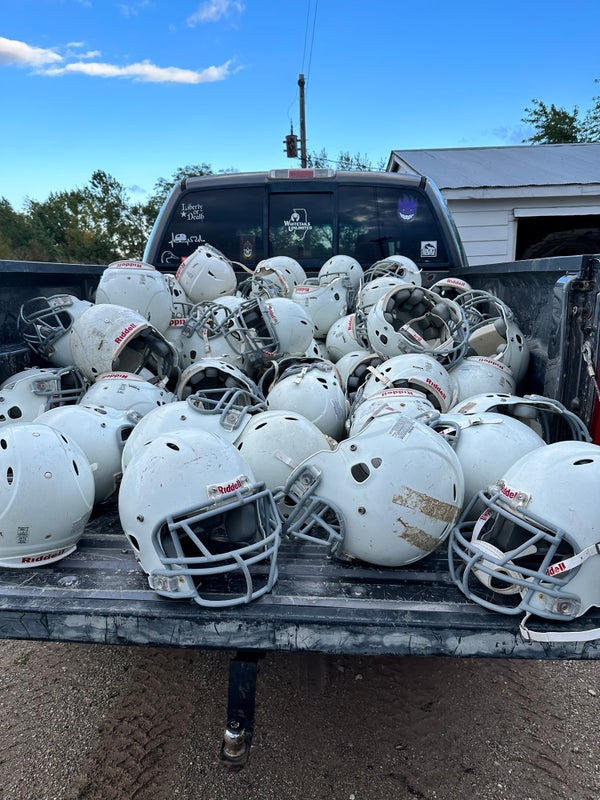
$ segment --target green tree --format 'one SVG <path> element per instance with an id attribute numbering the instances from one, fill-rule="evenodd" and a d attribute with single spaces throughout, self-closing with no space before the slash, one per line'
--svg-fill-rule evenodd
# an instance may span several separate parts
<path id="1" fill-rule="evenodd" d="M 582 141 L 591 142 L 600 142 L 600 95 L 593 98 L 594 105 L 586 112 L 586 115 L 581 125 L 582 135 Z M 600 79 L 595 79 L 596 84 L 600 83 Z"/>
<path id="2" fill-rule="evenodd" d="M 590 142 L 600 142 L 600 96 L 595 96 L 593 100 L 593 105 L 585 112 L 585 116 L 581 119 L 577 105 L 570 111 L 563 107 L 559 108 L 553 104 L 549 105 L 538 99 L 533 99 L 531 107 L 525 108 L 525 115 L 521 121 L 533 127 L 534 131 L 533 135 L 523 140 L 523 142 L 533 144 L 544 144 Z M 600 79 L 596 79 L 594 83 L 599 83 Z"/>
<path id="3" fill-rule="evenodd" d="M 170 178 L 158 178 L 148 199 L 142 206 L 143 212 L 151 226 L 154 222 L 163 204 L 172 188 L 180 181 L 187 177 L 210 175 L 214 174 L 212 168 L 209 164 L 203 163 L 199 165 L 187 165 L 179 168 L 172 174 Z"/>
<path id="4" fill-rule="evenodd" d="M 533 144 L 548 144 L 580 142 L 581 128 L 578 116 L 579 112 L 576 106 L 571 113 L 563 108 L 557 108 L 553 103 L 548 107 L 545 103 L 537 99 L 532 99 L 532 106 L 525 109 L 526 115 L 521 119 L 525 123 L 534 127 L 536 133 L 522 141 Z"/>
<path id="5" fill-rule="evenodd" d="M 43 248 L 33 246 L 34 233 L 28 217 L 23 213 L 15 211 L 10 203 L 6 198 L 2 197 L 0 201 L 0 258 L 7 259 L 43 260 Z"/>
<path id="6" fill-rule="evenodd" d="M 329 159 L 328 154 L 324 148 L 319 152 L 307 153 L 307 167 L 312 168 L 323 168 L 332 167 L 344 171 L 373 171 L 372 163 L 368 157 L 358 153 L 350 155 L 349 151 L 341 151 L 338 156 L 337 160 Z M 375 169 L 377 170 L 385 170 L 385 162 L 382 158 Z"/>

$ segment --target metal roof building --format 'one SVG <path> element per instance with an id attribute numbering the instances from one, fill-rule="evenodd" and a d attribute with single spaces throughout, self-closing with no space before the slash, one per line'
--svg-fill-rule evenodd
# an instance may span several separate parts
<path id="1" fill-rule="evenodd" d="M 534 145 L 470 148 L 409 150 L 392 150 L 387 167 L 388 171 L 426 175 L 436 183 L 444 196 L 461 234 L 470 264 L 505 261 L 550 253 L 536 252 L 541 241 L 551 242 L 547 237 L 561 237 L 564 243 L 570 237 L 574 249 L 585 247 L 582 231 L 600 241 L 600 143 Z M 577 252 L 597 252 L 597 246 L 592 245 L 592 249 Z"/>

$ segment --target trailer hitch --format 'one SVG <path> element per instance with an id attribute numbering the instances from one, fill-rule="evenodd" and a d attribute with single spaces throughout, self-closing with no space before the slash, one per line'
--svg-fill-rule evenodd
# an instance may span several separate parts
<path id="1" fill-rule="evenodd" d="M 229 769 L 233 771 L 240 771 L 248 761 L 254 726 L 256 679 L 258 668 L 258 660 L 264 657 L 265 653 L 261 651 L 238 651 L 230 661 L 229 674 L 227 714 L 227 721 L 220 751 L 220 761 Z"/>

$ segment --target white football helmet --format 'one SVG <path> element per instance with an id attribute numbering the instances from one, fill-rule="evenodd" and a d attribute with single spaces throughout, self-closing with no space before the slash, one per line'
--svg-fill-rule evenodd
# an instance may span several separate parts
<path id="1" fill-rule="evenodd" d="M 522 396 L 498 393 L 486 393 L 469 397 L 453 406 L 450 410 L 454 413 L 467 414 L 478 414 L 489 411 L 513 416 L 536 431 L 548 444 L 565 439 L 591 442 L 591 436 L 583 421 L 575 414 L 567 409 L 558 401 L 548 397 L 533 394 Z"/>
<path id="2" fill-rule="evenodd" d="M 543 439 L 528 426 L 515 418 L 502 414 L 486 412 L 476 415 L 465 415 L 453 413 L 443 414 L 429 422 L 432 428 L 442 435 L 453 447 L 461 464 L 465 481 L 464 507 L 471 501 L 477 493 L 496 483 L 504 474 L 520 457 L 534 449 L 546 445 Z"/>
<path id="3" fill-rule="evenodd" d="M 589 608 L 600 606 L 600 492 L 600 446 L 585 442 L 564 441 L 538 448 L 527 454 L 506 470 L 502 478 L 478 497 L 485 507 L 469 505 L 452 531 L 449 543 L 449 560 L 452 579 L 468 598 L 489 609 L 507 614 L 525 613 L 546 619 L 566 622 L 582 616 Z"/>
<path id="4" fill-rule="evenodd" d="M 95 304 L 88 308 L 74 321 L 70 332 L 73 361 L 88 380 L 93 381 L 103 373 L 118 371 L 149 374 L 159 379 L 168 379 L 176 368 L 178 360 L 176 350 L 141 314 L 128 308 L 113 304 Z"/>
<path id="5" fill-rule="evenodd" d="M 176 389 L 177 398 L 181 400 L 192 394 L 199 394 L 203 396 L 218 396 L 219 392 L 224 393 L 234 389 L 242 390 L 254 397 L 260 394 L 257 384 L 236 365 L 224 359 L 214 358 L 201 358 L 184 369 L 179 379 Z"/>
<path id="6" fill-rule="evenodd" d="M 268 299 L 256 298 L 245 301 L 225 320 L 221 328 L 229 345 L 243 360 L 244 369 L 250 372 L 261 367 L 268 360 L 287 355 L 302 355 L 307 350 L 314 336 L 313 322 L 306 311 L 290 298 L 277 297 Z"/>
<path id="7" fill-rule="evenodd" d="M 81 404 L 73 406 L 65 406 L 48 410 L 35 419 L 37 423 L 47 425 L 64 434 L 79 446 L 89 462 L 92 469 L 95 490 L 94 497 L 94 504 L 102 503 L 115 493 L 122 473 L 121 461 L 124 445 L 140 418 L 135 412 L 118 410 L 112 408 Z"/>
<path id="8" fill-rule="evenodd" d="M 142 417 L 152 410 L 175 400 L 175 394 L 161 385 L 148 380 L 134 373 L 120 372 L 107 372 L 99 376 L 87 389 L 81 398 L 81 402 L 87 405 L 105 407 L 123 411 L 133 411 Z"/>
<path id="9" fill-rule="evenodd" d="M 363 281 L 363 269 L 359 261 L 349 255 L 339 254 L 331 257 L 320 267 L 317 278 L 320 285 L 325 285 L 335 281 L 345 288 L 348 298 L 348 304 L 353 305 L 355 297 Z"/>
<path id="10" fill-rule="evenodd" d="M 263 411 L 266 407 L 263 398 L 253 397 L 245 390 L 231 388 L 224 391 L 220 390 L 215 398 L 210 397 L 211 392 L 188 395 L 185 400 L 177 401 L 154 409 L 142 418 L 131 433 L 124 447 L 121 466 L 125 470 L 138 453 L 157 436 L 175 431 L 183 433 L 189 430 L 201 430 L 216 434 L 226 441 L 236 443 L 253 414 Z"/>
<path id="11" fill-rule="evenodd" d="M 454 393 L 454 387 L 447 369 L 434 358 L 426 354 L 403 354 L 383 361 L 379 366 L 370 368 L 370 375 L 357 394 L 354 402 L 357 403 L 386 389 L 401 388 L 407 388 L 422 392 L 437 410 L 443 413 L 448 411 L 453 401 Z"/>
<path id="12" fill-rule="evenodd" d="M 381 297 L 383 297 L 390 289 L 407 284 L 402 278 L 392 275 L 388 276 L 381 276 L 366 283 L 361 287 L 356 298 L 354 311 L 356 315 L 355 325 L 358 332 L 357 337 L 361 342 L 368 343 L 367 318 L 369 312 Z"/>
<path id="13" fill-rule="evenodd" d="M 188 430 L 167 433 L 154 438 L 135 457 L 124 472 L 118 495 L 118 507 L 121 524 L 141 567 L 147 575 L 150 587 L 159 594 L 171 598 L 190 598 L 202 606 L 225 607 L 250 602 L 271 590 L 277 578 L 277 556 L 281 531 L 281 523 L 272 494 L 262 483 L 256 482 L 248 465 L 234 446 L 215 434 L 200 430 Z"/>
<path id="14" fill-rule="evenodd" d="M 469 330 L 465 317 L 461 309 L 454 301 L 440 296 L 427 289 L 409 284 L 404 284 L 391 289 L 377 301 L 368 313 L 366 324 L 368 340 L 371 348 L 385 357 L 392 357 L 402 353 L 428 353 L 447 366 L 460 360 L 466 353 Z"/>
<path id="15" fill-rule="evenodd" d="M 460 295 L 471 290 L 472 288 L 469 283 L 462 279 L 456 277 L 448 276 L 433 283 L 430 288 L 435 294 L 455 300 Z"/>
<path id="16" fill-rule="evenodd" d="M 274 491 L 284 486 L 291 472 L 306 458 L 323 449 L 331 450 L 336 444 L 313 423 L 300 413 L 282 410 L 265 410 L 253 416 L 245 427 L 237 441 L 236 446 L 250 466 L 257 479 L 264 482 L 268 488 Z M 280 513 L 285 514 L 287 508 L 278 502 Z"/>
<path id="17" fill-rule="evenodd" d="M 394 388 L 381 391 L 357 403 L 351 410 L 346 423 L 349 436 L 353 436 L 360 432 L 374 419 L 384 415 L 401 413 L 416 419 L 428 422 L 430 419 L 439 417 L 439 414 L 423 392 L 405 388 Z"/>
<path id="18" fill-rule="evenodd" d="M 354 403 L 368 378 L 373 374 L 375 369 L 381 365 L 385 360 L 383 357 L 375 353 L 366 353 L 362 352 L 361 358 L 355 359 L 348 369 L 347 375 L 344 386 L 346 395 L 350 404 Z"/>
<path id="19" fill-rule="evenodd" d="M 326 348 L 329 359 L 335 363 L 345 354 L 359 349 L 367 353 L 371 352 L 367 343 L 359 339 L 355 325 L 356 314 L 352 313 L 343 316 L 334 322 L 329 329 L 326 336 L 325 343 Z"/>
<path id="20" fill-rule="evenodd" d="M 276 268 L 259 263 L 252 274 L 249 283 L 248 297 L 260 297 L 264 298 L 279 297 L 291 297 L 294 288 L 283 271 Z"/>
<path id="21" fill-rule="evenodd" d="M 166 338 L 178 351 L 181 343 L 182 329 L 188 319 L 194 304 L 187 297 L 182 287 L 173 275 L 169 273 L 165 273 L 163 277 L 171 296 L 171 308 L 169 324 L 164 334 Z"/>
<path id="22" fill-rule="evenodd" d="M 69 294 L 59 294 L 48 297 L 34 297 L 21 305 L 17 322 L 19 334 L 32 350 L 45 359 L 52 365 L 60 367 L 73 365 L 74 361 L 71 350 L 70 331 L 74 322 L 82 313 L 93 305 L 90 301 L 84 300 Z"/>
<path id="23" fill-rule="evenodd" d="M 18 372 L 4 381 L 0 387 L 0 425 L 16 422 L 32 422 L 40 414 L 49 409 L 60 406 L 77 404 L 83 396 L 88 385 L 78 368 L 72 367 L 48 367 L 42 368 L 32 367 Z"/>
<path id="24" fill-rule="evenodd" d="M 342 277 L 332 278 L 330 282 L 318 285 L 312 284 L 297 285 L 294 289 L 291 298 L 307 312 L 313 323 L 315 337 L 324 340 L 332 324 L 349 312 L 348 291 L 344 284 Z"/>
<path id="25" fill-rule="evenodd" d="M 47 425 L 31 422 L 24 422 L 4 427 L 0 435 L 0 469 L 3 479 L 0 484 L 0 567 L 25 568 L 49 564 L 67 556 L 75 550 L 92 512 L 94 500 L 94 480 L 90 464 L 79 446 L 63 434 Z"/>
<path id="26" fill-rule="evenodd" d="M 175 275 L 176 279 L 182 287 L 188 298 L 195 304 L 215 300 L 224 295 L 234 294 L 237 287 L 237 278 L 232 264 L 220 251 L 208 244 L 202 244 L 192 253 L 183 260 Z"/>
<path id="27" fill-rule="evenodd" d="M 172 308 L 172 296 L 164 277 L 153 265 L 136 259 L 114 261 L 109 264 L 100 277 L 96 291 L 95 300 L 97 304 L 104 303 L 115 304 L 130 308 L 139 313 L 157 330 L 165 334 L 169 326 Z"/>
<path id="28" fill-rule="evenodd" d="M 317 426 L 321 431 L 336 440 L 343 438 L 345 422 L 349 408 L 347 400 L 339 378 L 339 374 L 334 364 L 329 361 L 316 360 L 308 363 L 293 365 L 282 371 L 270 387 L 266 395 L 267 410 L 294 411 L 304 416 Z"/>
<path id="29" fill-rule="evenodd" d="M 510 367 L 518 387 L 525 376 L 529 363 L 530 353 L 528 343 L 511 309 L 502 301 L 490 293 L 480 290 L 471 290 L 457 296 L 456 303 L 462 308 L 470 326 L 468 345 L 470 353 L 495 359 Z"/>
<path id="30" fill-rule="evenodd" d="M 296 504 L 287 517 L 286 532 L 291 539 L 306 540 L 327 546 L 332 553 L 387 567 L 399 567 L 420 560 L 439 547 L 459 515 L 463 500 L 464 485 L 461 466 L 451 446 L 438 434 L 422 423 L 402 414 L 390 414 L 373 421 L 358 434 L 339 443 L 334 451 L 322 451 L 306 459 L 290 476 L 284 490 L 288 503 Z"/>
<path id="31" fill-rule="evenodd" d="M 307 277 L 305 271 L 298 261 L 291 257 L 279 255 L 270 257 L 262 260 L 256 265 L 256 269 L 260 268 L 266 270 L 271 269 L 276 270 L 283 274 L 289 287 L 293 290 L 294 286 L 305 283 Z"/>
<path id="32" fill-rule="evenodd" d="M 456 404 L 472 396 L 484 393 L 497 393 L 514 394 L 516 386 L 516 382 L 510 368 L 501 362 L 494 359 L 482 356 L 468 356 L 455 365 L 448 368 L 456 386 Z"/>
<path id="33" fill-rule="evenodd" d="M 345 389 L 346 387 L 347 379 L 354 364 L 358 362 L 366 356 L 363 350 L 354 350 L 345 354 L 334 363 L 340 376 L 341 384 Z M 380 356 L 379 358 L 379 363 L 383 360 Z"/>
<path id="34" fill-rule="evenodd" d="M 422 281 L 421 272 L 417 265 L 409 257 L 399 255 L 391 255 L 372 264 L 364 273 L 364 280 L 365 284 L 381 277 L 395 276 L 402 279 L 403 283 L 418 286 L 422 286 Z"/>
<path id="35" fill-rule="evenodd" d="M 179 361 L 183 370 L 200 360 L 207 358 L 225 360 L 239 367 L 243 365 L 242 355 L 234 349 L 227 339 L 224 332 L 224 326 L 233 310 L 220 302 L 197 303 L 191 310 L 187 320 L 181 330 L 181 336 L 179 346 Z"/>

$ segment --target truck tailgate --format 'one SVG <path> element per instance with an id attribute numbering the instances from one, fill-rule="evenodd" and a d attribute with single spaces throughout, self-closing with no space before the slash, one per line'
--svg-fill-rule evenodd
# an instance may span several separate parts
<path id="1" fill-rule="evenodd" d="M 578 643 L 537 643 L 524 641 L 519 632 L 519 618 L 489 611 L 466 599 L 450 581 L 445 547 L 411 566 L 390 569 L 340 562 L 327 556 L 320 546 L 283 542 L 279 555 L 279 579 L 273 591 L 254 602 L 231 608 L 206 608 L 186 600 L 173 601 L 160 596 L 148 587 L 146 576 L 138 566 L 121 529 L 115 504 L 107 504 L 90 522 L 74 554 L 54 564 L 27 569 L 0 569 L 0 634 L 2 638 L 256 651 L 291 650 L 352 654 L 374 654 L 546 658 L 600 658 L 600 640 Z M 600 611 L 585 624 L 600 627 Z"/>

